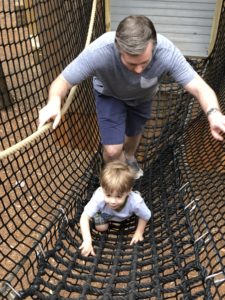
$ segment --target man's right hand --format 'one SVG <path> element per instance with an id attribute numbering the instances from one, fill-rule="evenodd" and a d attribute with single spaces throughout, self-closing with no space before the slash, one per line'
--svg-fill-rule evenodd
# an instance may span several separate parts
<path id="1" fill-rule="evenodd" d="M 61 119 L 61 100 L 59 96 L 52 96 L 49 100 L 48 104 L 42 108 L 39 112 L 39 122 L 38 129 L 39 129 L 48 121 L 52 119 L 54 120 L 53 125 L 53 129 L 55 129 L 58 125 Z"/>

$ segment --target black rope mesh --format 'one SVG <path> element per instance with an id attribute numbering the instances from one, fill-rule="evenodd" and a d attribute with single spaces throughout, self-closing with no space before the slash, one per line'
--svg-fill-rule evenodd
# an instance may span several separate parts
<path id="1" fill-rule="evenodd" d="M 81 243 L 81 235 L 79 227 L 79 218 L 84 206 L 98 185 L 98 174 L 102 162 L 100 142 L 90 79 L 79 86 L 70 107 L 57 130 L 49 130 L 24 147 L 1 160 L 0 221 L 0 299 L 118 299 L 223 299 L 225 292 L 225 190 L 224 186 L 225 172 L 225 146 L 211 137 L 207 120 L 196 101 L 166 74 L 153 103 L 151 120 L 147 124 L 137 155 L 145 175 L 136 182 L 135 188 L 139 190 L 153 214 L 146 229 L 144 241 L 134 246 L 129 245 L 136 223 L 135 216 L 120 224 L 112 224 L 107 233 L 101 234 L 92 229 L 96 257 L 82 257 L 78 249 Z M 1 151 L 7 149 L 36 131 L 39 110 L 46 102 L 50 83 L 60 72 L 85 46 L 91 14 L 92 4 L 91 0 L 69 1 L 56 0 L 44 1 L 10 1 L 0 1 L 0 59 Z M 225 112 L 225 57 L 224 53 L 225 27 L 225 11 L 223 2 L 216 43 L 213 52 L 208 59 L 187 58 L 197 71 L 216 90 L 223 112 Z M 98 1 L 92 40 L 105 32 L 104 1 Z"/>

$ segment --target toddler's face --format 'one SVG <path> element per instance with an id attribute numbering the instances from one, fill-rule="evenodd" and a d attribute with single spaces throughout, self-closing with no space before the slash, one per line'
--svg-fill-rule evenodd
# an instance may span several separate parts
<path id="1" fill-rule="evenodd" d="M 130 191 L 122 194 L 118 194 L 118 192 L 116 191 L 112 193 L 107 193 L 107 192 L 103 190 L 105 197 L 105 201 L 111 209 L 115 210 L 120 208 L 124 203 Z"/>

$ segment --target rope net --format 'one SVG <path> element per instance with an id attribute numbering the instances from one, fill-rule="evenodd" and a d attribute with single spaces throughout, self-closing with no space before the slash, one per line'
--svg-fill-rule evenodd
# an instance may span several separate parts
<path id="1" fill-rule="evenodd" d="M 102 234 L 92 229 L 96 257 L 82 257 L 79 250 L 81 235 L 79 227 L 79 218 L 85 205 L 98 185 L 98 176 L 102 160 L 100 143 L 91 80 L 83 82 L 72 96 L 72 102 L 62 119 L 59 127 L 54 132 L 49 126 L 41 133 L 19 147 L 13 147 L 24 141 L 37 130 L 38 110 L 46 104 L 49 85 L 65 66 L 85 47 L 94 1 L 87 0 L 14 1 L 0 1 L 1 36 L 0 43 L 1 164 L 0 217 L 0 299 L 130 299 L 222 299 L 225 293 L 225 189 L 224 184 L 225 168 L 224 143 L 215 141 L 211 136 L 207 121 L 196 100 L 179 86 L 166 73 L 153 103 L 151 120 L 147 124 L 137 155 L 138 160 L 144 171 L 144 176 L 136 182 L 135 189 L 139 190 L 153 214 L 146 228 L 144 241 L 133 246 L 129 244 L 137 222 L 134 216 L 122 224 L 113 223 L 107 232 Z M 216 90 L 223 113 L 225 110 L 225 10 L 223 2 L 217 37 L 213 52 L 207 59 L 187 58 L 197 71 Z M 91 41 L 105 31 L 104 1 L 97 1 Z"/>

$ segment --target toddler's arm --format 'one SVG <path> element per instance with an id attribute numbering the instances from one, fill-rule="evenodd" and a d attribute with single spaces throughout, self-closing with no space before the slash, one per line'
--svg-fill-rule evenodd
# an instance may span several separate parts
<path id="1" fill-rule="evenodd" d="M 132 239 L 130 245 L 135 244 L 139 241 L 142 241 L 144 239 L 143 236 L 144 231 L 148 221 L 145 220 L 141 218 L 139 218 L 137 227 Z"/>
<path id="2" fill-rule="evenodd" d="M 84 212 L 83 212 L 80 219 L 80 225 L 83 241 L 80 247 L 78 248 L 81 250 L 81 254 L 84 256 L 92 255 L 95 256 L 95 253 L 92 244 L 92 239 L 90 229 L 90 217 Z"/>

